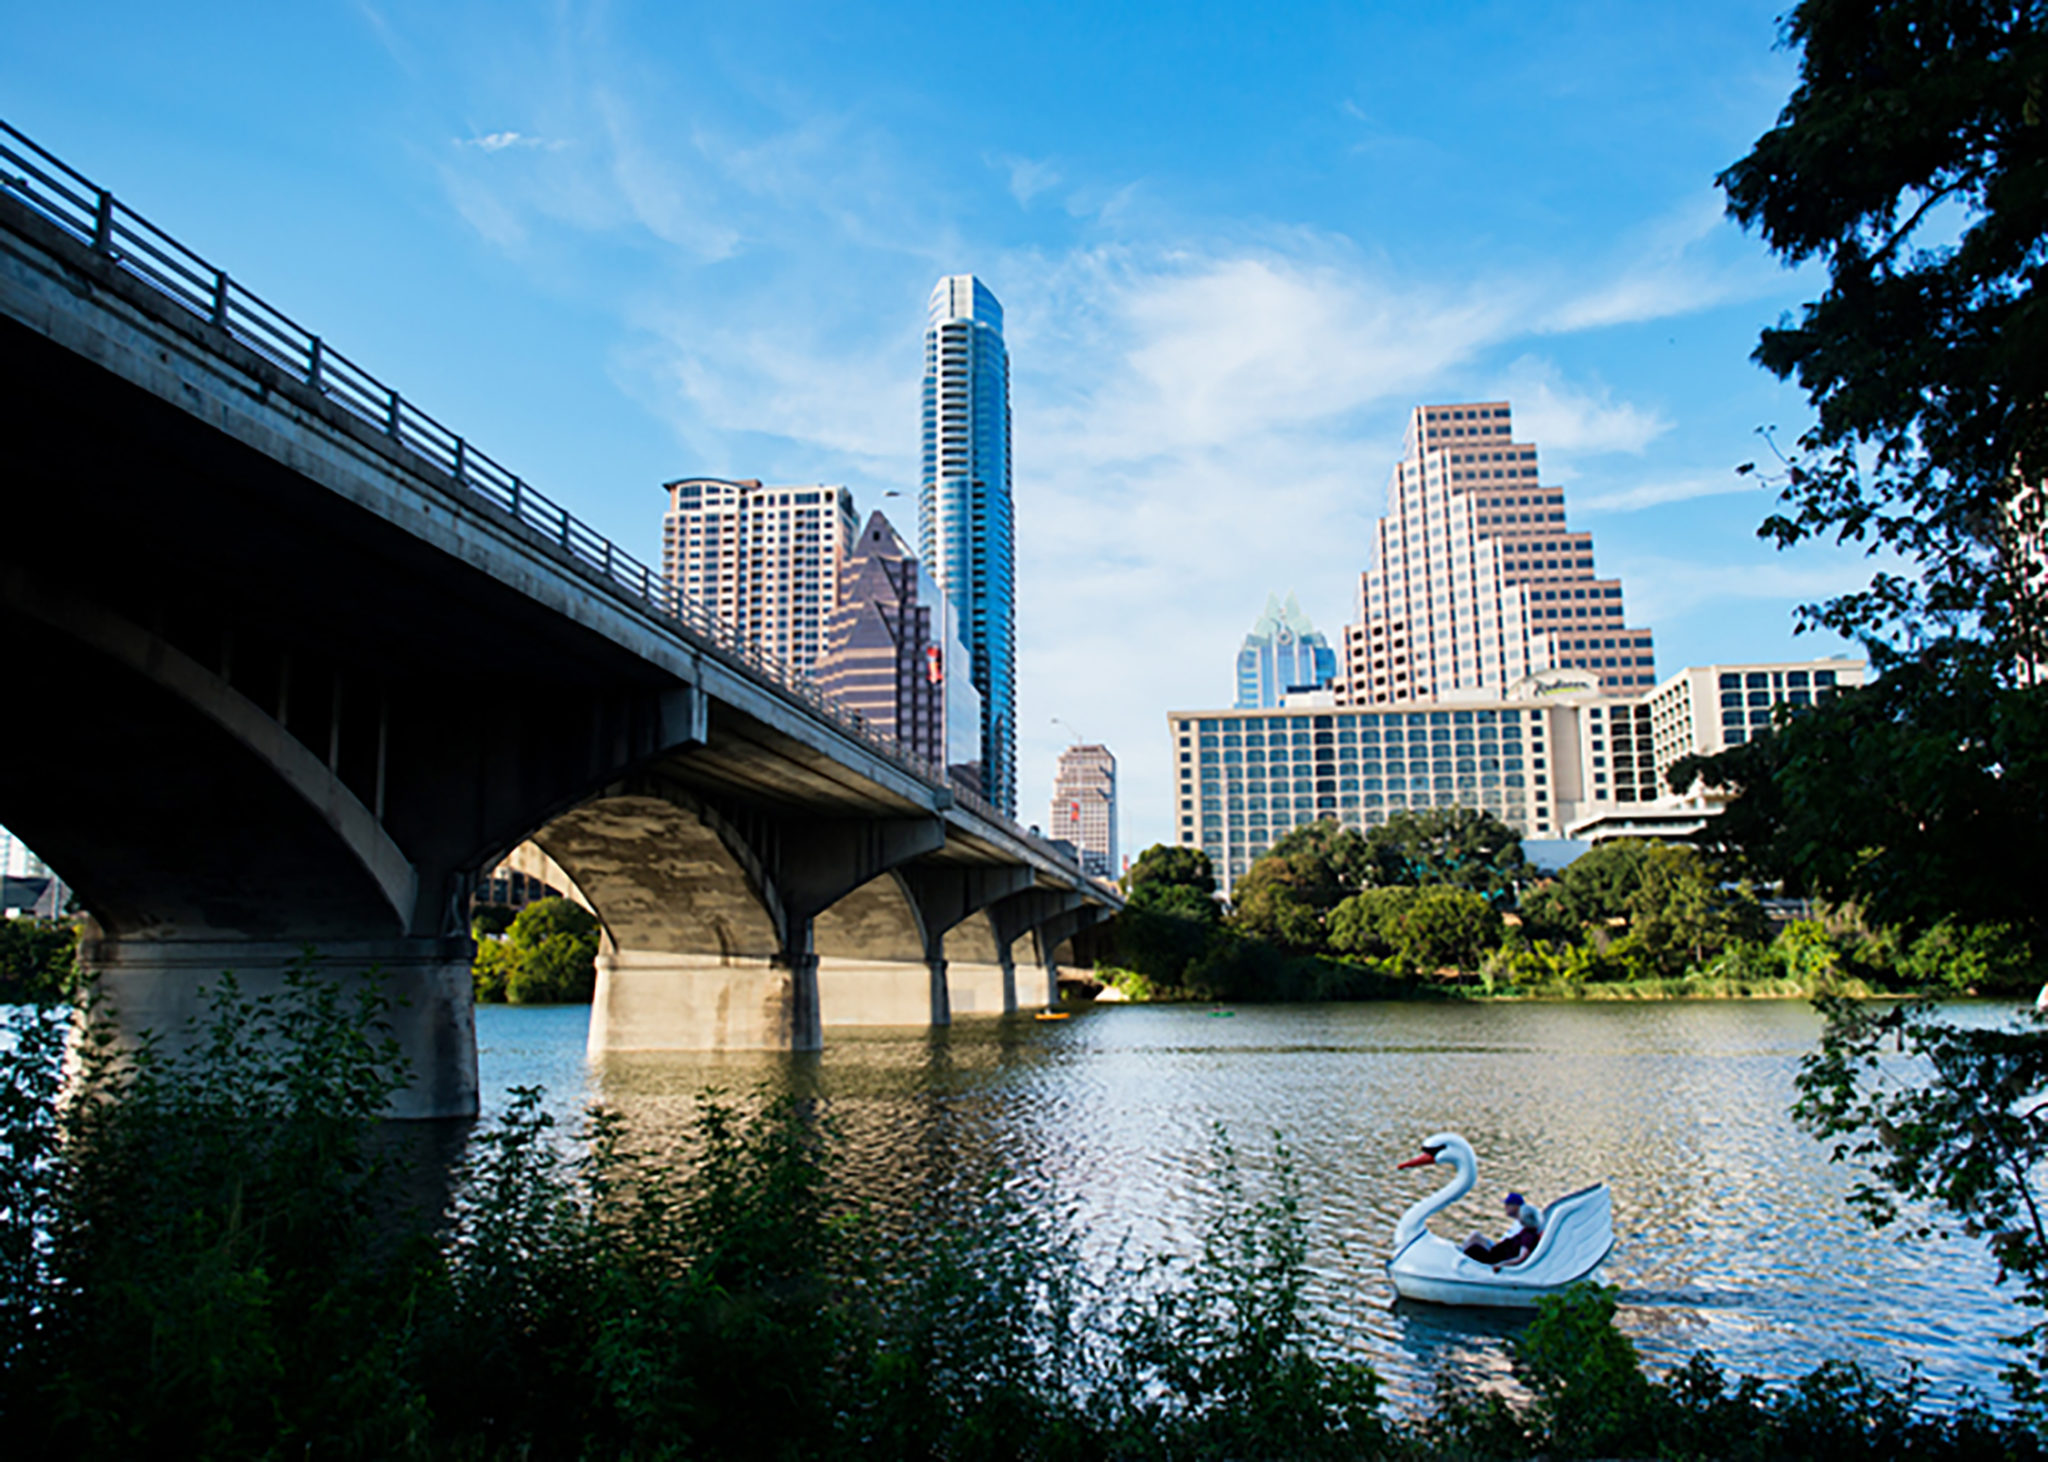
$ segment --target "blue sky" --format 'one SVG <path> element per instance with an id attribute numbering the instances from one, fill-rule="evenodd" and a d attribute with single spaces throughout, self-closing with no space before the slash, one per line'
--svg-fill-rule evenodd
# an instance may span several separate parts
<path id="1" fill-rule="evenodd" d="M 1869 566 L 1839 550 L 1775 553 L 1753 537 L 1769 498 L 1732 468 L 1758 455 L 1757 426 L 1800 429 L 1803 403 L 1747 361 L 1758 330 L 1815 290 L 1722 220 L 1712 177 L 1770 123 L 1792 85 L 1794 58 L 1775 47 L 1778 1 L 1708 5 L 1203 5 L 417 4 L 300 0 L 292 4 L 16 6 L 0 56 L 0 113 L 616 538 L 654 558 L 665 479 L 697 473 L 850 484 L 864 512 L 916 482 L 923 300 L 940 273 L 978 272 L 1005 302 L 1012 355 L 1020 586 L 1020 813 L 1041 820 L 1064 720 L 1120 755 L 1127 852 L 1168 834 L 1166 710 L 1228 703 L 1235 649 L 1270 591 L 1293 592 L 1334 642 L 1347 618 L 1409 404 L 1506 396 L 1631 611 L 1657 632 L 1658 667 L 1845 649 L 1792 631 L 1791 607 L 1862 580 Z"/>

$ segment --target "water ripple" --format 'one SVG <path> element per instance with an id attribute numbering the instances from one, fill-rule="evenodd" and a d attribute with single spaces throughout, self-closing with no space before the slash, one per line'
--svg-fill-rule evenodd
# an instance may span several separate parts
<path id="1" fill-rule="evenodd" d="M 1424 1395 L 1439 1368 L 1487 1385 L 1507 1383 L 1504 1342 L 1522 1323 L 1512 1316 L 1395 1303 L 1381 1269 L 1394 1219 L 1434 1184 L 1432 1174 L 1393 1171 L 1427 1133 L 1460 1130 L 1482 1155 L 1478 1189 L 1435 1223 L 1446 1236 L 1499 1225 L 1498 1195 L 1511 1186 L 1545 1199 L 1602 1178 L 1613 1184 L 1618 1245 L 1604 1276 L 1621 1287 L 1623 1324 L 1655 1365 L 1708 1348 L 1730 1369 L 1788 1379 L 1830 1356 L 1852 1357 L 1892 1374 L 1915 1362 L 1938 1391 L 1968 1385 L 1998 1396 L 2005 1335 L 2025 1322 L 1979 1244 L 1874 1234 L 1845 1204 L 1852 1178 L 1789 1120 L 1797 1062 L 1816 1042 L 1818 1021 L 1803 1004 L 1449 1006 L 1388 1004 L 1244 1009 L 1227 1022 L 1181 1007 L 1107 1007 L 1054 1027 L 1023 1020 L 966 1019 L 948 1030 L 830 1031 L 823 1055 L 639 1055 L 586 1066 L 581 1010 L 480 1010 L 479 1034 L 486 1091 L 542 1082 L 565 1112 L 599 1097 L 647 1128 L 682 1127 L 703 1088 L 822 1095 L 842 1136 L 848 1180 L 879 1213 L 904 1215 L 930 1196 L 997 1172 L 1013 1192 L 1069 1226 L 1087 1263 L 1108 1266 L 1131 1254 L 1197 1252 L 1214 1195 L 1217 1130 L 1227 1134 L 1252 1192 L 1267 1188 L 1283 1141 L 1302 1179 L 1312 1300 L 1343 1344 L 1376 1364 L 1397 1397 Z"/>

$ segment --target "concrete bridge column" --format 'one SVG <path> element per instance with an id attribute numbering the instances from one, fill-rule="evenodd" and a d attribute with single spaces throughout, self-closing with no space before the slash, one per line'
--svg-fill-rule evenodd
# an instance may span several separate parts
<path id="1" fill-rule="evenodd" d="M 375 995 L 404 1062 L 403 1082 L 390 1100 L 389 1115 L 407 1119 L 475 1116 L 479 1103 L 470 967 L 472 947 L 467 937 L 322 940 L 310 962 L 304 944 L 226 938 L 101 937 L 89 940 L 84 955 L 96 978 L 95 1016 L 107 1022 L 120 1045 L 132 1047 L 147 1031 L 167 1054 L 178 1054 L 204 1044 L 218 1008 L 214 998 L 225 975 L 231 975 L 243 999 L 286 995 L 294 968 L 305 968 L 318 980 L 340 982 L 345 1002 L 366 990 Z"/>
<path id="2" fill-rule="evenodd" d="M 1012 895 L 993 904 L 987 912 L 1007 968 L 1005 977 L 1018 1001 L 1024 999 L 1024 992 L 1016 989 L 1016 972 L 1009 953 L 1016 940 L 1030 933 L 1039 946 L 1038 965 L 1047 971 L 1043 984 L 1043 1003 L 1050 1004 L 1057 1002 L 1056 976 L 1050 972 L 1050 951 L 1057 948 L 1058 939 L 1045 945 L 1037 932 L 1049 921 L 1068 915 L 1084 906 L 1084 897 L 1076 891 L 1032 888 Z M 1034 975 L 1029 983 L 1036 988 L 1040 983 Z M 1039 1003 L 1038 995 L 1033 992 L 1032 1003 Z"/>
<path id="3" fill-rule="evenodd" d="M 1056 1003 L 1059 997 L 1057 953 L 1063 945 L 1081 931 L 1091 927 L 1101 918 L 1103 912 L 1098 906 L 1082 905 L 1049 917 L 1035 927 L 1033 933 L 1045 975 L 1049 1003 Z"/>
<path id="4" fill-rule="evenodd" d="M 989 1014 L 1016 1010 L 1014 971 L 1009 968 L 1009 944 L 998 939 L 987 911 L 999 901 L 1030 888 L 1035 875 L 1025 867 L 938 867 L 905 868 L 898 875 L 922 917 L 929 961 L 934 971 L 933 1023 L 949 1022 L 955 1012 Z"/>
<path id="5" fill-rule="evenodd" d="M 908 969 L 916 1024 L 930 1019 L 932 980 L 914 910 L 894 884 L 889 870 L 944 845 L 944 824 L 935 818 L 811 820 L 726 810 L 652 774 L 623 782 L 533 833 L 533 839 L 564 872 L 605 927 L 589 1039 L 589 1051 L 743 1049 L 816 1050 L 849 976 L 857 998 L 864 981 L 900 1003 L 900 971 Z M 857 932 L 871 927 L 886 934 L 902 925 L 911 932 L 872 951 Z M 857 960 L 852 971 L 839 967 L 847 953 Z"/>

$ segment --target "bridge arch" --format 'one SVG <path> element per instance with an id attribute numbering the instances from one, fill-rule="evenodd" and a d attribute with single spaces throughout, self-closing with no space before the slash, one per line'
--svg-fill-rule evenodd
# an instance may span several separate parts
<path id="1" fill-rule="evenodd" d="M 753 847 L 715 809 L 677 789 L 614 789 L 554 818 L 530 838 L 574 881 L 604 929 L 588 1040 L 592 1052 L 679 1048 L 788 1049 L 802 1012 L 788 953 L 789 924 L 780 897 Z"/>
<path id="2" fill-rule="evenodd" d="M 945 1022 L 948 1011 L 945 965 L 932 960 L 933 951 L 923 912 L 901 874 L 890 869 L 851 891 L 816 915 L 813 941 L 819 958 L 818 973 L 821 1020 L 824 1025 L 920 1025 Z"/>
<path id="3" fill-rule="evenodd" d="M 980 908 L 945 933 L 944 946 L 952 1008 L 958 1014 L 983 1014 L 1013 1011 L 1018 1007 L 1015 973 L 1010 944 L 999 937 L 988 910 Z"/>
<path id="4" fill-rule="evenodd" d="M 5 758 L 18 772 L 0 780 L 0 811 L 66 878 L 110 937 L 243 938 L 266 931 L 298 943 L 405 936 L 415 923 L 421 889 L 413 864 L 338 771 L 222 675 L 112 609 L 34 584 L 20 569 L 0 575 L 0 603 L 41 629 L 30 656 L 58 649 L 47 684 L 65 686 L 68 726 L 64 737 L 41 739 L 33 755 Z"/>

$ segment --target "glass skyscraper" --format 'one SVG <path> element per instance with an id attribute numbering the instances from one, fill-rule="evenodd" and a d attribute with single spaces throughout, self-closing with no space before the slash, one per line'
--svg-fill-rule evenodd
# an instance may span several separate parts
<path id="1" fill-rule="evenodd" d="M 1008 368 L 1001 307 L 992 292 L 971 274 L 942 277 L 930 297 L 925 347 L 922 474 L 919 503 L 921 557 L 949 601 L 971 661 L 971 681 L 982 698 L 982 794 L 1006 815 L 1016 815 L 1015 720 L 1014 546 Z"/>
<path id="2" fill-rule="evenodd" d="M 1270 593 L 1264 610 L 1243 643 L 1237 659 L 1236 709 L 1276 708 L 1289 691 L 1318 689 L 1330 684 L 1337 671 L 1337 655 L 1301 609 L 1295 595 L 1290 593 L 1284 606 Z"/>

